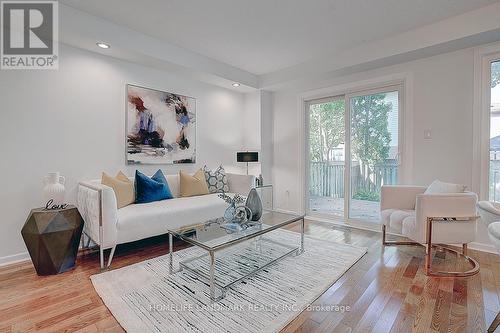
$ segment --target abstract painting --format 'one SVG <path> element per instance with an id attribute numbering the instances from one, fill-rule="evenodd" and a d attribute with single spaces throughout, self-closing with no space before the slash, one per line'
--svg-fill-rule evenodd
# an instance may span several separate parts
<path id="1" fill-rule="evenodd" d="M 166 164 L 195 163 L 196 159 L 196 102 L 194 98 L 132 85 L 127 85 L 127 160 L 127 164 Z"/>

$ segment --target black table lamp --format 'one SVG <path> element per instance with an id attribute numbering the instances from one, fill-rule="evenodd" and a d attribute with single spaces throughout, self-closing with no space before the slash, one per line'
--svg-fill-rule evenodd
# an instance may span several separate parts
<path id="1" fill-rule="evenodd" d="M 250 152 L 246 151 L 248 152 L 237 152 L 237 162 L 245 162 L 247 165 L 247 176 L 248 174 L 248 163 L 251 162 L 258 162 L 258 152 Z"/>

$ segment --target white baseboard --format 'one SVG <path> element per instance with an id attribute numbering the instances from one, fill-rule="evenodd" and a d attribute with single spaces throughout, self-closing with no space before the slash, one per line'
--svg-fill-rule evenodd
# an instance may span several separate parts
<path id="1" fill-rule="evenodd" d="M 18 254 L 2 257 L 0 257 L 0 267 L 4 266 L 25 261 L 30 261 L 31 259 L 28 252 L 24 252 Z"/>
<path id="2" fill-rule="evenodd" d="M 272 210 L 280 213 L 289 214 L 298 214 L 298 213 L 293 211 L 287 210 L 276 208 Z"/>
<path id="3" fill-rule="evenodd" d="M 294 210 L 288 210 L 279 208 L 275 208 L 274 207 L 273 212 L 283 213 L 284 214 L 289 214 L 300 215 L 299 213 L 292 211 Z"/>
<path id="4" fill-rule="evenodd" d="M 361 225 L 347 224 L 343 221 L 339 220 L 326 218 L 318 216 L 314 216 L 306 215 L 305 219 L 308 220 L 327 223 L 337 225 L 342 227 L 346 227 L 356 229 L 370 231 L 377 232 L 381 232 L 379 227 L 378 224 L 376 228 L 372 228 Z"/>
<path id="5" fill-rule="evenodd" d="M 494 254 L 498 254 L 497 250 L 496 249 L 493 245 L 489 244 L 474 242 L 472 242 L 468 244 L 468 248 L 471 249 L 479 251 L 486 252 Z"/>

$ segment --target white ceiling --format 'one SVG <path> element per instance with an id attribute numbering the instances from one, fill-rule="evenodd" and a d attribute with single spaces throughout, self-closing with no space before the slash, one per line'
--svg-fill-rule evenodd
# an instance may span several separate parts
<path id="1" fill-rule="evenodd" d="M 364 43 L 388 37 L 500 1 L 496 0 L 293 0 L 152 0 L 145 1 L 129 0 L 60 0 L 65 4 L 150 36 L 258 75 L 270 73 L 337 53 Z"/>

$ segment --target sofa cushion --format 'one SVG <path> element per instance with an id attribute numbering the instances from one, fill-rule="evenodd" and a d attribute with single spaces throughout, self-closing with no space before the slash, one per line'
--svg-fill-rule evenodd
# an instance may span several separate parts
<path id="1" fill-rule="evenodd" d="M 180 193 L 182 197 L 186 197 L 204 195 L 209 193 L 207 183 L 205 178 L 205 174 L 202 169 L 199 169 L 194 175 L 190 175 L 182 170 L 179 172 L 180 182 Z"/>
<path id="2" fill-rule="evenodd" d="M 224 212 L 228 205 L 215 194 L 208 194 L 210 195 L 196 196 L 185 198 L 177 198 L 142 204 L 133 204 L 118 210 L 118 220 L 117 224 L 118 236 L 118 243 L 122 243 L 129 242 L 157 235 L 165 234 L 169 228 L 178 228 L 183 226 L 205 222 L 205 221 L 223 216 Z"/>
<path id="3" fill-rule="evenodd" d="M 394 209 L 385 209 L 380 212 L 381 222 L 381 224 L 386 225 L 388 228 L 390 220 L 390 215 L 396 210 Z"/>
<path id="4" fill-rule="evenodd" d="M 102 173 L 101 184 L 111 187 L 115 193 L 117 208 L 121 208 L 135 202 L 135 197 L 134 184 L 126 175 L 119 171 L 115 178 L 110 176 L 104 172 Z"/>
<path id="5" fill-rule="evenodd" d="M 491 223 L 488 227 L 489 237 L 491 241 L 496 248 L 499 253 L 500 253 L 500 222 L 493 222 L 495 223 Z"/>
<path id="6" fill-rule="evenodd" d="M 491 223 L 488 227 L 488 232 L 492 235 L 499 240 L 500 240 L 500 222 L 493 222 L 495 223 Z"/>
<path id="7" fill-rule="evenodd" d="M 415 210 L 404 210 L 392 209 L 388 209 L 381 212 L 381 222 L 388 227 L 389 231 L 401 234 L 403 227 L 403 221 L 409 221 L 412 217 L 414 220 L 415 214 Z"/>
<path id="8" fill-rule="evenodd" d="M 402 220 L 401 230 L 402 230 L 401 234 L 406 235 L 413 235 L 417 227 L 416 224 L 416 215 L 411 215 L 406 217 Z"/>
<path id="9" fill-rule="evenodd" d="M 172 195 L 169 188 L 165 178 L 161 172 L 161 176 L 158 172 L 153 176 L 155 178 L 150 178 L 142 173 L 136 169 L 135 181 L 136 187 L 136 203 L 146 203 L 168 199 L 172 199 Z"/>

